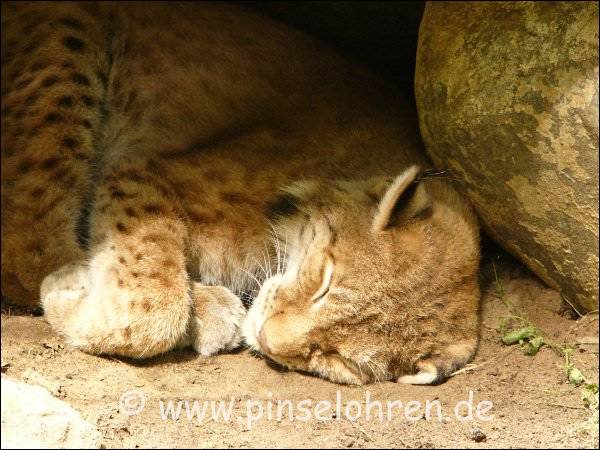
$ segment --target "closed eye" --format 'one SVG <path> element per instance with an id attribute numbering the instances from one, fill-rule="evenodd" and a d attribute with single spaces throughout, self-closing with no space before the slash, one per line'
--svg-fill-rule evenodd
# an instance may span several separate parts
<path id="1" fill-rule="evenodd" d="M 321 286 L 313 296 L 311 300 L 314 302 L 316 302 L 324 297 L 329 291 L 333 273 L 333 265 L 331 261 L 328 261 L 323 276 L 323 281 Z"/>

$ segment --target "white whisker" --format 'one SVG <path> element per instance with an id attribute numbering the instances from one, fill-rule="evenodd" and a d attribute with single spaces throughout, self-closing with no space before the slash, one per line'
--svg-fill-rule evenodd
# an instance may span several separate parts
<path id="1" fill-rule="evenodd" d="M 254 274 L 247 270 L 243 268 L 240 268 L 240 270 L 244 272 L 249 276 L 250 276 L 253 281 L 255 281 L 258 287 L 259 290 L 261 286 L 261 284 L 260 282 Z"/>
<path id="2" fill-rule="evenodd" d="M 265 266 L 268 267 L 268 278 L 271 278 L 273 275 L 271 263 L 271 260 L 268 247 L 267 246 L 266 242 L 263 243 L 263 244 L 267 254 L 263 253 L 263 258 L 265 261 Z"/>
<path id="3" fill-rule="evenodd" d="M 279 240 L 278 235 L 275 228 L 271 222 L 269 220 L 269 223 L 271 230 L 272 237 L 276 253 L 277 265 L 276 270 L 277 268 L 277 273 L 278 275 L 282 273 L 282 258 L 280 241 Z"/>
<path id="4" fill-rule="evenodd" d="M 266 269 L 260 262 L 256 257 L 252 258 L 254 259 L 256 263 L 263 273 L 264 277 L 265 280 L 266 278 L 267 280 L 268 276 Z"/>

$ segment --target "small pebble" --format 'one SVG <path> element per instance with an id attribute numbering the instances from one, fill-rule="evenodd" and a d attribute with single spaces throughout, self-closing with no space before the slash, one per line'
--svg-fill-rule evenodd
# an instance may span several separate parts
<path id="1" fill-rule="evenodd" d="M 486 435 L 480 428 L 476 427 L 471 430 L 471 437 L 470 435 L 471 440 L 475 441 L 476 442 L 484 442 L 486 439 Z"/>

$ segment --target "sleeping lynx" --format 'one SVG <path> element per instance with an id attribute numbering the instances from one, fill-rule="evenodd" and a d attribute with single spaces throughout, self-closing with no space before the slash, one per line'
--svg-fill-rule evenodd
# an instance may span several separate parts
<path id="1" fill-rule="evenodd" d="M 425 166 L 413 115 L 392 88 L 363 69 L 350 64 L 302 34 L 237 7 L 218 3 L 2 3 L 2 293 L 14 302 L 34 304 L 41 300 L 48 322 L 71 343 L 87 352 L 143 358 L 186 344 L 207 355 L 234 348 L 242 341 L 281 364 L 348 384 L 393 379 L 409 383 L 438 383 L 470 359 L 476 348 L 478 318 L 478 229 L 470 209 L 444 181 L 420 175 L 418 166 Z M 247 313 L 239 298 L 261 285 Z"/>

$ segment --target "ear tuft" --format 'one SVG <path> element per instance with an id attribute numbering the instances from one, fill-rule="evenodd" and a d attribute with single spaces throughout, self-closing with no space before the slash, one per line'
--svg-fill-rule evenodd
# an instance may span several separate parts
<path id="1" fill-rule="evenodd" d="M 398 224 L 407 222 L 414 219 L 421 217 L 426 213 L 431 210 L 431 200 L 424 186 L 416 180 L 421 168 L 417 166 L 411 166 L 400 175 L 393 180 L 381 198 L 372 225 L 372 233 L 378 233 Z"/>

